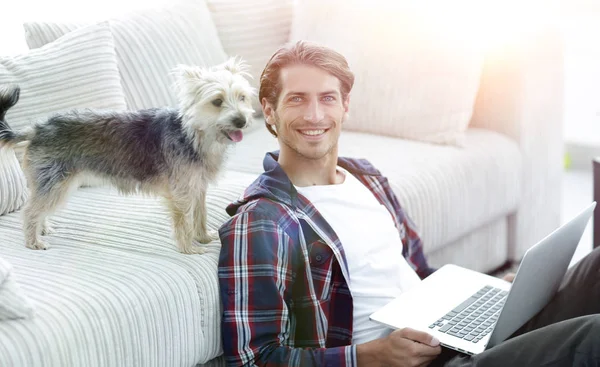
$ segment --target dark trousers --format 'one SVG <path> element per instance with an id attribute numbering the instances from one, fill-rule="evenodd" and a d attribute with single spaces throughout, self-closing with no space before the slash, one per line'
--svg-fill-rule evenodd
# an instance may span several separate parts
<path id="1" fill-rule="evenodd" d="M 596 248 L 594 251 L 568 270 L 557 293 L 545 308 L 524 325 L 506 341 L 476 356 L 468 356 L 446 349 L 430 366 L 458 367 L 477 366 L 485 367 L 558 366 L 600 366 L 600 248 Z"/>

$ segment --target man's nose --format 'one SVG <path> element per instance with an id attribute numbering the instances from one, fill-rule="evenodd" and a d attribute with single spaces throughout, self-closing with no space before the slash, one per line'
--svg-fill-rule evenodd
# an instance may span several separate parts
<path id="1" fill-rule="evenodd" d="M 313 123 L 317 123 L 321 121 L 324 117 L 324 112 L 322 107 L 318 100 L 311 100 L 308 104 L 308 105 L 305 112 L 304 119 L 305 121 Z"/>

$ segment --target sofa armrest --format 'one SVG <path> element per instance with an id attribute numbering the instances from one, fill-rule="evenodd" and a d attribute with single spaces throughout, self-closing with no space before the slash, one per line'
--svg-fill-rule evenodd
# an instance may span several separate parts
<path id="1" fill-rule="evenodd" d="M 563 64 L 563 47 L 559 27 L 548 26 L 492 52 L 486 58 L 480 89 L 475 104 L 474 112 L 470 126 L 490 129 L 508 135 L 518 143 L 523 157 L 522 190 L 521 199 L 516 213 L 510 216 L 508 226 L 509 247 L 508 251 L 510 260 L 520 260 L 526 250 L 557 227 L 560 223 L 561 203 L 561 185 L 563 165 L 563 105 L 564 101 Z"/>

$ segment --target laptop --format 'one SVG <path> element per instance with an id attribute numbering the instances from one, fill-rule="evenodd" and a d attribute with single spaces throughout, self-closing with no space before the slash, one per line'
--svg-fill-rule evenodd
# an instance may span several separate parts
<path id="1" fill-rule="evenodd" d="M 574 218 L 551 233 L 526 251 L 512 284 L 501 279 L 454 265 L 445 265 L 414 287 L 372 314 L 369 319 L 395 329 L 407 327 L 426 332 L 440 340 L 440 344 L 448 348 L 470 355 L 476 355 L 499 344 L 508 338 L 547 304 L 556 292 L 568 268 L 577 246 L 596 205 L 594 201 Z"/>

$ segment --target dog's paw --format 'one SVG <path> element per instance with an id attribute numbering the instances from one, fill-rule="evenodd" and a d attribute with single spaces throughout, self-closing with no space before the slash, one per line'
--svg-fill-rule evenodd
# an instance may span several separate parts
<path id="1" fill-rule="evenodd" d="M 26 247 L 35 250 L 46 250 L 50 247 L 49 246 L 46 242 L 42 241 L 39 241 L 35 242 L 26 244 Z"/>
<path id="2" fill-rule="evenodd" d="M 203 254 L 207 251 L 201 246 L 191 244 L 193 245 L 188 246 L 181 251 L 182 253 L 187 254 Z"/>
<path id="3" fill-rule="evenodd" d="M 195 239 L 199 242 L 203 244 L 207 244 L 211 242 L 219 239 L 219 236 L 218 231 L 214 230 L 208 230 L 207 233 L 202 233 L 197 235 Z"/>
<path id="4" fill-rule="evenodd" d="M 55 233 L 55 230 L 53 226 L 47 221 L 46 221 L 42 227 L 41 234 L 44 235 L 50 235 Z"/>

